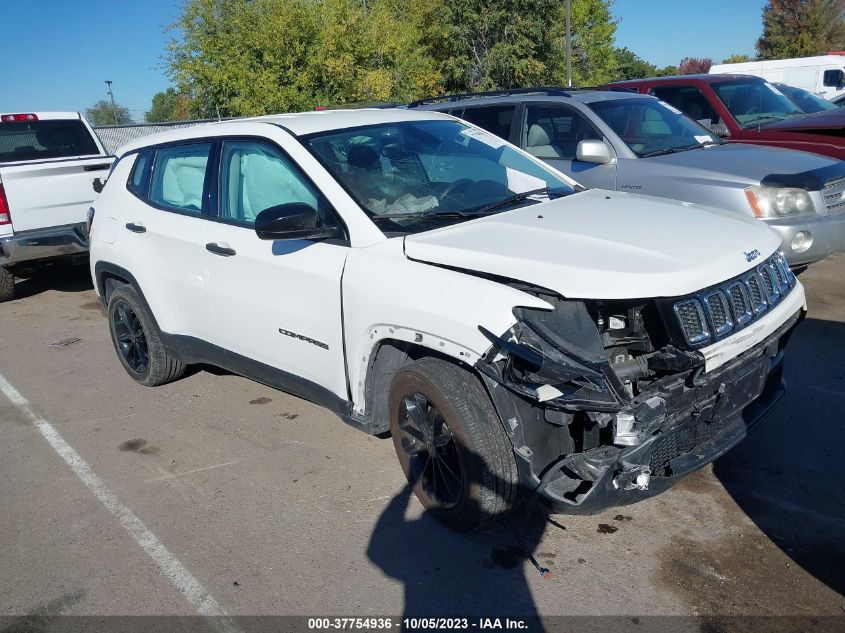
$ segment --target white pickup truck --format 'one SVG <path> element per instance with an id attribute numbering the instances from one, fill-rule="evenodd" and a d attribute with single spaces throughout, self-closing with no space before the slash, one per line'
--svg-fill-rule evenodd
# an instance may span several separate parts
<path id="1" fill-rule="evenodd" d="M 38 112 L 34 113 L 0 113 L 0 303 L 14 298 L 14 276 L 26 276 L 35 267 L 58 258 L 84 257 L 88 249 L 86 223 L 87 210 L 97 194 L 93 186 L 96 179 L 105 180 L 113 162 L 88 123 L 79 113 L 59 112 Z"/>

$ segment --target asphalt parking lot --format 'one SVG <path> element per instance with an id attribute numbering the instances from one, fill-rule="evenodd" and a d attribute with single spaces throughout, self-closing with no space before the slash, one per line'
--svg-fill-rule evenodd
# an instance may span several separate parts
<path id="1" fill-rule="evenodd" d="M 138 386 L 120 368 L 85 268 L 18 282 L 22 298 L 0 306 L 0 375 L 31 407 L 0 395 L 0 612 L 17 616 L 175 614 L 215 613 L 241 614 L 362 615 L 506 614 L 513 615 L 756 615 L 845 616 L 845 466 L 842 449 L 845 391 L 845 255 L 817 264 L 799 277 L 807 288 L 810 313 L 793 338 L 787 360 L 788 395 L 764 425 L 731 453 L 658 498 L 595 516 L 552 516 L 552 521 L 512 522 L 469 535 L 454 534 L 429 518 L 409 495 L 389 440 L 364 436 L 317 406 L 222 371 L 199 367 L 177 382 L 153 389 Z M 527 554 L 552 573 L 542 576 Z M 91 469 L 82 472 L 74 453 Z"/>

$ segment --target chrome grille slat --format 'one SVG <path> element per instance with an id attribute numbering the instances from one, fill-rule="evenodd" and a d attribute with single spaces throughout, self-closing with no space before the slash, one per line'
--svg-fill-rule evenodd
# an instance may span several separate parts
<path id="1" fill-rule="evenodd" d="M 727 300 L 722 290 L 707 293 L 704 297 L 704 304 L 712 326 L 717 336 L 722 336 L 733 330 L 734 324 L 731 316 Z"/>
<path id="2" fill-rule="evenodd" d="M 776 253 L 754 269 L 715 287 L 676 301 L 673 307 L 681 330 L 688 344 L 694 347 L 700 347 L 722 339 L 747 326 L 775 306 L 787 295 L 797 282 L 783 255 Z"/>
<path id="3" fill-rule="evenodd" d="M 745 282 L 749 290 L 752 302 L 752 308 L 755 314 L 759 314 L 765 311 L 768 307 L 762 279 L 758 273 L 753 273 L 746 277 Z"/>
<path id="4" fill-rule="evenodd" d="M 826 212 L 831 213 L 845 211 L 845 179 L 841 179 L 824 184 L 822 191 Z"/>
<path id="5" fill-rule="evenodd" d="M 710 340 L 711 336 L 707 328 L 704 313 L 701 303 L 696 299 L 690 299 L 675 304 L 674 309 L 688 343 L 692 345 L 700 345 Z"/>
<path id="6" fill-rule="evenodd" d="M 772 268 L 768 263 L 758 266 L 758 271 L 764 282 L 768 303 L 773 306 L 778 301 L 780 294 L 779 287 Z"/>
<path id="7" fill-rule="evenodd" d="M 728 287 L 728 295 L 730 299 L 733 315 L 737 325 L 742 326 L 746 324 L 752 319 L 754 315 L 750 299 L 748 295 L 748 291 L 743 282 L 735 282 Z"/>

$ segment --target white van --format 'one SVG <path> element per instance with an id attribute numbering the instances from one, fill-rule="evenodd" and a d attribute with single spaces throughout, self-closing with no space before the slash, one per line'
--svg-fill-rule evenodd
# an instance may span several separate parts
<path id="1" fill-rule="evenodd" d="M 845 51 L 819 56 L 778 60 L 758 61 L 730 64 L 716 64 L 709 69 L 710 74 L 739 74 L 759 76 L 772 83 L 781 83 L 805 89 L 818 94 L 829 101 L 845 94 Z"/>

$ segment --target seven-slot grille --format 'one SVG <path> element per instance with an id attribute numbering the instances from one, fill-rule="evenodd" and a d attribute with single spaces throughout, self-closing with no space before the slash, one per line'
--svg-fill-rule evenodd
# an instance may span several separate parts
<path id="1" fill-rule="evenodd" d="M 839 179 L 825 184 L 822 190 L 826 210 L 829 213 L 845 211 L 845 179 Z"/>
<path id="2" fill-rule="evenodd" d="M 719 286 L 676 302 L 673 307 L 681 329 L 688 344 L 694 347 L 699 347 L 726 337 L 751 323 L 779 302 L 797 282 L 783 255 L 778 253 L 750 271 Z"/>

